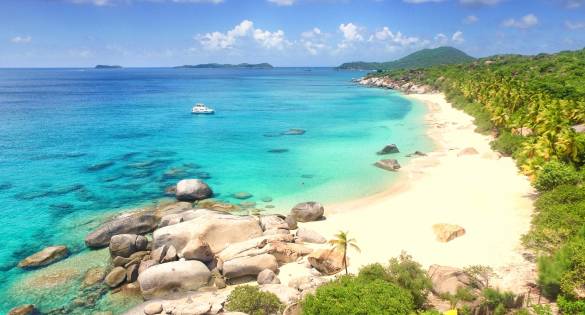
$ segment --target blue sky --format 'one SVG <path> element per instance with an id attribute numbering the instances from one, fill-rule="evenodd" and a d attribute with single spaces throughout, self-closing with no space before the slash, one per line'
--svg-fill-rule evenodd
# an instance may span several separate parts
<path id="1" fill-rule="evenodd" d="M 331 66 L 354 60 L 389 61 L 420 49 L 447 45 L 457 47 L 476 57 L 502 53 L 530 54 L 585 48 L 585 0 L 0 0 L 0 67 L 73 67 L 100 64 L 119 64 L 125 66 L 169 66 L 213 62 L 228 63 L 251 62 L 269 62 L 277 66 Z"/>

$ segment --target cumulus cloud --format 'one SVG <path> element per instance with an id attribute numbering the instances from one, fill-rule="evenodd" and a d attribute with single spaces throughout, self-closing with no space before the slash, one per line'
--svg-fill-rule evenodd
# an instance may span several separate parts
<path id="1" fill-rule="evenodd" d="M 517 20 L 517 19 L 512 18 L 506 20 L 501 24 L 506 27 L 507 27 L 523 29 L 527 29 L 536 26 L 538 23 L 538 17 L 533 14 L 528 14 Z"/>
<path id="2" fill-rule="evenodd" d="M 342 33 L 346 41 L 362 41 L 363 37 L 360 33 L 360 29 L 355 24 L 351 23 L 346 23 L 348 24 L 341 24 L 339 25 L 339 29 Z"/>
<path id="3" fill-rule="evenodd" d="M 575 9 L 580 7 L 584 5 L 585 4 L 585 0 L 563 0 L 565 7 L 566 7 L 570 9 Z"/>
<path id="4" fill-rule="evenodd" d="M 479 21 L 479 18 L 477 16 L 473 15 L 468 15 L 470 16 L 467 16 L 463 19 L 463 23 L 466 24 L 473 24 Z"/>
<path id="5" fill-rule="evenodd" d="M 293 5 L 296 1 L 297 0 L 268 0 L 268 2 L 275 4 L 279 6 L 289 6 Z"/>
<path id="6" fill-rule="evenodd" d="M 299 42 L 304 49 L 311 55 L 317 55 L 329 47 L 325 40 L 326 34 L 322 32 L 319 28 L 316 27 L 308 31 L 306 31 L 301 34 L 301 38 Z"/>
<path id="7" fill-rule="evenodd" d="M 33 41 L 31 36 L 16 36 L 12 38 L 11 37 L 11 42 L 17 44 L 27 44 Z"/>
<path id="8" fill-rule="evenodd" d="M 218 31 L 207 33 L 202 35 L 198 35 L 194 38 L 206 49 L 213 50 L 231 49 L 235 47 L 238 42 L 251 39 L 265 48 L 272 49 L 282 49 L 291 43 L 286 40 L 284 31 L 280 30 L 273 31 L 263 30 L 259 28 L 255 28 L 253 22 L 249 20 L 244 20 L 232 29 L 224 33 Z"/>
<path id="9" fill-rule="evenodd" d="M 406 46 L 410 46 L 419 43 L 420 39 L 417 37 L 412 37 L 403 35 L 400 31 L 393 33 L 388 27 L 383 27 L 382 29 L 376 32 L 370 36 L 369 40 L 370 42 L 375 41 L 379 41 L 389 43 L 392 45 Z"/>
<path id="10" fill-rule="evenodd" d="M 463 32 L 459 31 L 456 31 L 452 36 L 451 38 L 452 42 L 459 44 L 464 42 Z"/>
<path id="11" fill-rule="evenodd" d="M 585 29 L 585 21 L 565 21 L 565 25 L 567 29 L 574 30 Z"/>
<path id="12" fill-rule="evenodd" d="M 436 46 L 442 46 L 452 44 L 460 44 L 464 42 L 464 38 L 463 33 L 462 31 L 456 31 L 450 36 L 448 36 L 443 33 L 438 33 L 434 38 L 434 43 L 432 43 Z"/>

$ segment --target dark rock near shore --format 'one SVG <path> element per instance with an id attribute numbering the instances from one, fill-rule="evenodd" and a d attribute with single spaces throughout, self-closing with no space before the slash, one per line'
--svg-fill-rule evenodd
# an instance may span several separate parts
<path id="1" fill-rule="evenodd" d="M 393 159 L 386 159 L 378 161 L 374 164 L 375 166 L 385 170 L 392 171 L 396 171 L 401 168 L 401 167 L 397 160 Z"/>
<path id="2" fill-rule="evenodd" d="M 288 225 L 290 230 L 294 230 L 298 228 L 298 226 L 297 221 L 293 215 L 287 215 L 285 219 L 285 221 Z"/>
<path id="3" fill-rule="evenodd" d="M 44 249 L 28 257 L 21 261 L 18 265 L 21 268 L 29 268 L 45 266 L 55 262 L 64 258 L 68 255 L 68 250 L 66 246 L 51 246 Z"/>
<path id="4" fill-rule="evenodd" d="M 251 194 L 247 192 L 237 192 L 232 195 L 233 198 L 240 199 L 242 200 L 247 199 L 252 197 L 252 194 Z"/>
<path id="5" fill-rule="evenodd" d="M 145 234 L 154 230 L 157 226 L 158 222 L 154 214 L 149 212 L 140 212 L 121 216 L 103 224 L 97 229 L 86 237 L 85 242 L 88 247 L 95 248 L 100 248 L 108 246 L 112 237 L 119 234 Z"/>
<path id="6" fill-rule="evenodd" d="M 391 144 L 387 145 L 381 150 L 377 152 L 378 155 L 382 155 L 398 153 L 400 152 L 398 148 L 395 144 Z"/>
<path id="7" fill-rule="evenodd" d="M 407 157 L 417 156 L 421 157 L 423 156 L 427 156 L 427 154 L 423 152 L 419 151 L 414 151 L 416 152 L 407 155 Z"/>
<path id="8" fill-rule="evenodd" d="M 293 207 L 290 214 L 296 221 L 301 222 L 307 222 L 314 221 L 318 220 L 322 218 L 324 213 L 324 208 L 319 202 L 306 202 L 300 203 Z"/>
<path id="9" fill-rule="evenodd" d="M 25 304 L 27 305 L 22 305 L 14 308 L 9 311 L 7 315 L 29 315 L 38 314 L 34 305 L 30 304 Z"/>
<path id="10" fill-rule="evenodd" d="M 110 241 L 109 246 L 109 250 L 112 257 L 119 256 L 124 257 L 128 257 L 134 253 L 140 251 L 144 251 L 147 247 L 148 241 L 145 237 L 141 235 L 131 234 L 119 234 L 113 236 Z"/>
<path id="11" fill-rule="evenodd" d="M 176 196 L 177 200 L 182 201 L 194 201 L 201 200 L 209 198 L 213 195 L 213 192 L 209 186 L 204 182 L 198 179 L 187 179 L 179 181 L 176 187 Z"/>
<path id="12" fill-rule="evenodd" d="M 267 151 L 269 152 L 267 153 L 285 153 L 290 151 L 287 149 L 271 149 Z"/>

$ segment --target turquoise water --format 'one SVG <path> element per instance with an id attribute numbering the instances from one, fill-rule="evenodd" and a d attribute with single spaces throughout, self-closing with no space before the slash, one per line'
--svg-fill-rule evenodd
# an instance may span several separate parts
<path id="1" fill-rule="evenodd" d="M 229 195 L 241 191 L 251 192 L 253 202 L 271 196 L 275 212 L 286 212 L 297 202 L 313 200 L 329 203 L 366 196 L 383 190 L 396 178 L 395 174 L 371 166 L 379 157 L 374 153 L 389 143 L 396 143 L 402 151 L 397 157 L 402 164 L 407 162 L 406 154 L 417 150 L 426 151 L 432 147 L 423 127 L 424 107 L 388 90 L 366 88 L 355 85 L 351 80 L 364 74 L 357 72 L 342 72 L 324 68 L 277 68 L 269 70 L 205 69 L 127 69 L 105 70 L 81 69 L 0 69 L 0 243 L 0 313 L 17 304 L 28 302 L 40 304 L 44 309 L 68 302 L 70 292 L 66 290 L 53 299 L 28 293 L 18 285 L 40 271 L 23 272 L 14 266 L 23 258 L 49 245 L 64 244 L 69 246 L 74 256 L 88 255 L 83 243 L 84 235 L 97 225 L 101 214 L 151 203 L 166 197 L 163 189 L 186 177 L 203 178 L 213 188 L 217 198 L 235 202 Z M 215 116 L 194 116 L 189 113 L 194 102 L 203 102 L 217 111 Z M 304 135 L 280 135 L 291 127 L 307 130 Z"/>

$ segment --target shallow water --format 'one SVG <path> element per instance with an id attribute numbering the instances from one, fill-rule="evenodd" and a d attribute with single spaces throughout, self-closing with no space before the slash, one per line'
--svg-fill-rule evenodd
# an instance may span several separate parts
<path id="1" fill-rule="evenodd" d="M 0 70 L 0 242 L 0 313 L 28 299 L 18 282 L 34 272 L 24 273 L 15 267 L 19 260 L 47 245 L 67 244 L 75 255 L 88 255 L 83 244 L 84 235 L 99 223 L 98 217 L 113 210 L 154 203 L 164 196 L 164 189 L 182 178 L 202 178 L 212 186 L 217 198 L 239 203 L 230 195 L 242 191 L 250 192 L 260 208 L 268 205 L 261 198 L 272 197 L 273 212 L 285 212 L 297 202 L 311 200 L 327 203 L 362 197 L 383 190 L 396 178 L 395 174 L 371 166 L 379 157 L 374 153 L 389 143 L 396 143 L 402 152 L 392 157 L 405 164 L 409 152 L 430 150 L 432 146 L 423 126 L 424 106 L 410 101 L 391 91 L 357 86 L 350 79 L 364 75 L 358 72 L 343 72 L 322 68 L 279 68 L 271 70 L 201 69 L 54 69 Z M 189 113 L 194 102 L 204 102 L 218 112 L 212 116 L 194 116 Z M 63 293 L 59 299 L 29 298 L 46 309 L 61 305 L 69 296 Z M 292 127 L 307 130 L 303 135 L 281 135 Z M 16 287 L 20 288 L 18 301 L 12 298 Z"/>

